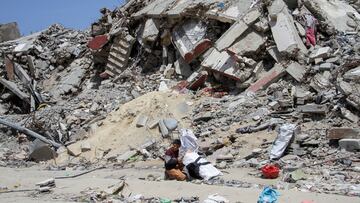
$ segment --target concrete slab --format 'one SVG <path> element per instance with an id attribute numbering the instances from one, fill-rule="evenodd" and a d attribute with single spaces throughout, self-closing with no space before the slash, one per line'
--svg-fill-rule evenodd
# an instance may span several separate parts
<path id="1" fill-rule="evenodd" d="M 261 14 L 257 9 L 250 11 L 241 19 L 232 25 L 220 38 L 216 41 L 215 46 L 219 51 L 221 51 L 229 47 L 249 28 L 249 25 L 253 24 L 261 15 Z"/>
<path id="2" fill-rule="evenodd" d="M 233 23 L 235 22 L 250 9 L 250 5 L 251 6 L 253 1 L 251 0 L 236 0 L 238 1 L 233 1 L 229 2 L 229 5 L 224 9 L 217 7 L 208 11 L 206 14 L 208 18 L 217 20 L 226 23 Z"/>
<path id="3" fill-rule="evenodd" d="M 348 13 L 352 13 L 354 14 L 356 18 L 360 19 L 360 14 L 352 7 L 347 3 L 343 1 L 337 0 L 305 0 L 304 3 L 307 8 L 319 19 L 332 26 L 338 31 L 341 32 L 345 32 L 353 29 L 352 27 L 348 26 L 347 22 L 352 19 L 346 14 Z"/>
<path id="4" fill-rule="evenodd" d="M 266 88 L 270 85 L 278 80 L 285 74 L 285 70 L 283 66 L 279 64 L 275 64 L 275 66 L 262 77 L 249 87 L 246 91 L 249 92 L 254 92 L 254 93 L 262 89 Z"/>
<path id="5" fill-rule="evenodd" d="M 300 64 L 296 62 L 291 62 L 286 69 L 286 72 L 293 77 L 296 81 L 301 82 L 302 82 L 304 77 L 306 73 L 306 69 L 305 66 L 301 65 Z"/>
<path id="6" fill-rule="evenodd" d="M 274 39 L 280 53 L 284 53 L 291 54 L 295 53 L 298 51 L 305 53 L 308 51 L 301 39 L 295 26 L 293 18 L 289 13 L 288 9 L 285 3 L 281 0 L 275 0 L 272 4 L 268 9 L 269 11 L 269 18 L 272 20 L 269 22 Z"/>
<path id="7" fill-rule="evenodd" d="M 229 47 L 228 51 L 234 54 L 241 56 L 241 55 L 254 54 L 259 51 L 260 48 L 264 45 L 266 41 L 266 37 L 263 34 L 252 30 L 250 29 L 245 33 L 230 47 Z"/>

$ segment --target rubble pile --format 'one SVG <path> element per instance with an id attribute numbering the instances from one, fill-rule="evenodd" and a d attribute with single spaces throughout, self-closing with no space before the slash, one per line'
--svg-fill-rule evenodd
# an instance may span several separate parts
<path id="1" fill-rule="evenodd" d="M 324 0 L 195 0 L 156 0 L 150 1 L 130 0 L 114 11 L 101 9 L 102 17 L 85 32 L 69 30 L 55 24 L 43 32 L 0 44 L 0 86 L 3 90 L 0 100 L 0 117 L 15 121 L 62 145 L 58 150 L 58 160 L 64 154 L 66 164 L 81 165 L 80 159 L 118 163 L 122 165 L 139 160 L 150 160 L 159 158 L 170 140 L 178 136 L 180 127 L 191 127 L 200 142 L 200 151 L 220 168 L 253 168 L 257 171 L 251 175 L 261 177 L 259 170 L 268 163 L 276 164 L 283 169 L 283 179 L 278 182 L 277 189 L 294 188 L 304 191 L 360 196 L 358 151 L 360 151 L 359 119 L 360 105 L 360 5 L 358 1 Z M 179 94 L 189 96 L 192 101 L 173 102 L 173 98 L 180 100 Z M 155 138 L 155 143 L 145 144 L 149 137 Z M 210 184 L 225 184 L 220 179 Z M 162 92 L 171 92 L 177 96 L 166 95 Z M 4 133 L 13 134 L 10 130 L 4 128 Z M 177 110 L 182 112 L 175 116 Z"/>

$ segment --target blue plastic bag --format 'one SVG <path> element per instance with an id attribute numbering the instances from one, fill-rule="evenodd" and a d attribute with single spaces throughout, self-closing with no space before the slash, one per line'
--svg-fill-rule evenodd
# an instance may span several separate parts
<path id="1" fill-rule="evenodd" d="M 257 203 L 277 203 L 277 199 L 280 194 L 275 190 L 269 187 L 265 187 L 261 194 L 260 195 L 259 199 Z"/>

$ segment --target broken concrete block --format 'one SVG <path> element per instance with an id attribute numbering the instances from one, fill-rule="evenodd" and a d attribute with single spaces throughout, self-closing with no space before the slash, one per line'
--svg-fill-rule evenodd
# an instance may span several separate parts
<path id="1" fill-rule="evenodd" d="M 124 153 L 116 158 L 117 162 L 121 162 L 119 163 L 125 162 L 136 155 L 137 155 L 138 152 L 135 150 L 132 150 L 128 151 Z"/>
<path id="2" fill-rule="evenodd" d="M 285 73 L 285 71 L 284 67 L 279 64 L 275 64 L 275 66 L 261 78 L 258 80 L 247 89 L 246 91 L 250 92 L 254 92 L 254 93 L 262 89 L 264 89 L 268 87 L 271 84 L 275 82 L 281 78 Z"/>
<path id="3" fill-rule="evenodd" d="M 323 71 L 330 71 L 334 68 L 334 64 L 330 63 L 324 63 L 320 65 L 320 70 Z"/>
<path id="4" fill-rule="evenodd" d="M 221 51 L 229 47 L 247 30 L 251 24 L 252 24 L 260 17 L 261 13 L 257 10 L 252 10 L 247 13 L 244 17 L 235 23 L 217 40 L 215 44 L 216 50 L 217 48 L 220 52 Z"/>
<path id="5" fill-rule="evenodd" d="M 82 152 L 91 151 L 91 146 L 90 142 L 86 141 L 83 141 L 81 145 L 81 150 Z"/>
<path id="6" fill-rule="evenodd" d="M 143 29 L 142 36 L 142 41 L 146 43 L 146 42 L 150 42 L 151 43 L 155 42 L 155 41 L 159 34 L 159 30 L 156 22 L 152 19 L 148 19 L 145 23 Z"/>
<path id="7" fill-rule="evenodd" d="M 301 51 L 302 53 L 306 53 L 307 49 L 304 44 L 300 37 L 294 24 L 293 17 L 289 13 L 288 9 L 285 3 L 281 0 L 275 0 L 272 4 L 268 9 L 269 10 L 270 26 L 275 42 L 280 53 L 284 53 L 291 54 L 298 52 L 296 51 Z"/>
<path id="8" fill-rule="evenodd" d="M 339 141 L 339 146 L 347 151 L 353 152 L 360 151 L 360 139 L 343 139 Z"/>
<path id="9" fill-rule="evenodd" d="M 268 105 L 271 109 L 276 110 L 278 110 L 280 107 L 280 105 L 278 101 L 273 101 L 268 104 Z"/>
<path id="10" fill-rule="evenodd" d="M 56 157 L 55 152 L 49 145 L 37 139 L 30 145 L 29 159 L 38 162 L 43 161 L 47 161 L 55 158 Z"/>
<path id="11" fill-rule="evenodd" d="M 290 63 L 286 69 L 286 72 L 293 77 L 296 81 L 301 82 L 302 82 L 304 77 L 306 73 L 306 68 L 302 65 L 296 62 L 292 62 L 291 65 Z"/>
<path id="12" fill-rule="evenodd" d="M 199 88 L 203 87 L 207 79 L 208 75 L 209 74 L 205 71 L 200 71 L 202 72 L 194 72 L 187 80 L 188 84 L 187 88 L 194 91 L 199 89 Z"/>
<path id="13" fill-rule="evenodd" d="M 344 118 L 354 123 L 358 123 L 359 122 L 359 118 L 358 116 L 354 114 L 350 111 L 345 108 L 341 108 L 341 113 Z"/>
<path id="14" fill-rule="evenodd" d="M 211 47 L 211 41 L 205 38 L 207 27 L 205 24 L 200 21 L 196 20 L 189 20 L 181 25 L 174 28 L 173 35 L 173 41 L 177 49 L 186 62 L 189 63 L 199 56 Z"/>
<path id="15" fill-rule="evenodd" d="M 359 81 L 360 79 L 360 65 L 359 67 L 352 69 L 345 73 L 343 76 L 344 79 L 349 80 Z"/>
<path id="16" fill-rule="evenodd" d="M 175 68 L 175 72 L 178 74 L 183 76 L 187 78 L 191 75 L 193 71 L 192 71 L 190 66 L 186 63 L 184 59 L 180 56 L 176 61 L 174 64 Z"/>
<path id="17" fill-rule="evenodd" d="M 30 97 L 25 93 L 20 90 L 15 83 L 12 82 L 2 78 L 0 78 L 0 82 L 1 84 L 12 92 L 22 100 L 28 103 L 30 103 Z"/>
<path id="18" fill-rule="evenodd" d="M 68 146 L 67 147 L 68 153 L 72 156 L 79 157 L 82 152 L 81 148 L 79 143 L 76 143 L 72 144 Z"/>
<path id="19" fill-rule="evenodd" d="M 262 47 L 263 47 L 266 41 L 266 37 L 261 33 L 248 29 L 248 31 L 243 34 L 231 47 L 229 47 L 228 51 L 232 53 L 240 56 L 249 54 L 253 54 L 257 52 Z"/>
<path id="20" fill-rule="evenodd" d="M 277 63 L 281 61 L 282 59 L 282 57 L 279 51 L 276 46 L 270 46 L 272 47 L 268 47 L 267 50 L 267 51 Z"/>
<path id="21" fill-rule="evenodd" d="M 164 138 L 167 137 L 168 137 L 169 133 L 168 129 L 165 125 L 163 120 L 161 119 L 158 124 L 159 124 L 159 128 L 161 133 Z"/>
<path id="22" fill-rule="evenodd" d="M 216 50 L 218 49 L 213 49 L 209 55 L 204 60 L 201 65 L 209 70 L 220 74 L 233 79 L 235 80 L 239 80 L 243 82 L 247 80 L 250 76 L 252 72 L 245 73 L 245 75 L 244 76 L 244 71 L 239 68 L 239 66 L 234 57 L 231 56 L 228 52 L 224 51 L 220 52 Z"/>
<path id="23" fill-rule="evenodd" d="M 313 60 L 317 59 L 322 58 L 322 59 L 327 58 L 330 56 L 331 52 L 331 48 L 329 47 L 320 47 L 318 48 L 313 51 L 312 52 L 309 57 L 309 58 Z"/>
<path id="24" fill-rule="evenodd" d="M 175 73 L 175 69 L 173 68 L 173 64 L 168 64 L 165 69 L 164 72 L 164 78 L 168 79 L 172 79 L 171 78 L 174 74 Z"/>
<path id="25" fill-rule="evenodd" d="M 155 128 L 158 124 L 159 123 L 159 119 L 154 119 L 154 120 L 148 123 L 149 130 L 150 129 L 151 129 Z"/>
<path id="26" fill-rule="evenodd" d="M 306 35 L 306 31 L 302 25 L 296 21 L 295 20 L 295 24 L 297 29 L 298 30 L 301 37 L 305 37 Z"/>
<path id="27" fill-rule="evenodd" d="M 347 3 L 343 1 L 337 0 L 330 0 L 332 1 L 324 0 L 305 0 L 304 2 L 305 6 L 318 18 L 323 20 L 322 21 L 330 26 L 334 27 L 337 31 L 341 32 L 345 32 L 354 29 L 347 25 L 347 21 L 352 20 L 347 14 L 348 13 L 352 13 L 356 18 L 360 19 L 360 14 L 352 7 Z"/>
<path id="28" fill-rule="evenodd" d="M 168 130 L 172 131 L 176 129 L 178 125 L 178 124 L 177 120 L 172 118 L 167 118 L 169 119 L 163 119 L 163 121 Z"/>
<path id="29" fill-rule="evenodd" d="M 309 114 L 324 114 L 322 115 L 326 114 L 326 113 L 328 109 L 326 105 L 309 104 L 302 106 L 298 106 L 297 109 L 298 112 Z"/>
<path id="30" fill-rule="evenodd" d="M 354 128 L 331 128 L 330 130 L 329 128 L 327 135 L 328 139 L 340 139 L 349 138 L 356 139 L 360 139 L 360 129 Z"/>
<path id="31" fill-rule="evenodd" d="M 324 92 L 330 89 L 332 85 L 330 82 L 331 74 L 329 71 L 324 71 L 326 72 L 316 74 L 313 78 L 310 84 L 310 86 L 318 92 Z"/>
<path id="32" fill-rule="evenodd" d="M 147 116 L 141 115 L 138 119 L 136 124 L 136 128 L 137 126 L 138 128 L 146 126 L 146 125 L 148 118 Z"/>
<path id="33" fill-rule="evenodd" d="M 13 23 L 1 24 L 0 25 L 0 43 L 3 42 L 17 39 L 21 37 L 20 32 L 18 26 L 16 22 L 11 22 Z"/>
<path id="34" fill-rule="evenodd" d="M 338 84 L 337 89 L 343 94 L 347 96 L 351 94 L 353 91 L 352 85 L 351 84 L 346 82 L 342 80 L 338 82 Z"/>

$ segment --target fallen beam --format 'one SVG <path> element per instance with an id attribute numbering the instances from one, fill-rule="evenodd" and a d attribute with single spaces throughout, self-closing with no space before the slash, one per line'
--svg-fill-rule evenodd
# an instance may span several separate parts
<path id="1" fill-rule="evenodd" d="M 12 123 L 0 118 L 0 124 L 2 124 L 6 126 L 10 127 L 19 131 L 27 135 L 38 139 L 44 142 L 45 143 L 49 144 L 55 147 L 56 148 L 58 148 L 63 145 L 60 144 L 50 140 L 35 132 L 28 129 L 17 124 Z"/>

